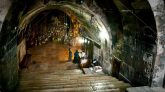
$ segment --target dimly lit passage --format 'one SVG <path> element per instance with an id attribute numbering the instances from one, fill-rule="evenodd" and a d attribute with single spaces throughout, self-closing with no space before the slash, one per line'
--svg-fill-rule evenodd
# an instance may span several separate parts
<path id="1" fill-rule="evenodd" d="M 165 4 L 164 0 L 88 0 L 12 0 L 1 0 L 0 7 L 0 92 L 165 92 L 165 47 L 164 49 L 165 41 L 165 32 L 164 23 L 165 19 L 164 4 Z"/>

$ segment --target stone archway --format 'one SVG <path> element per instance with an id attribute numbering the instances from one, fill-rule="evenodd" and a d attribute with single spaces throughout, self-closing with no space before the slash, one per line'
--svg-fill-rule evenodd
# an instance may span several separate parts
<path id="1" fill-rule="evenodd" d="M 34 8 L 30 11 L 25 14 L 20 21 L 20 23 L 18 29 L 20 31 L 26 28 L 26 27 L 31 20 L 41 12 L 47 10 L 51 10 L 56 9 L 60 10 L 64 12 L 69 16 L 71 16 L 70 13 L 71 11 L 73 15 L 74 14 L 82 26 L 87 30 L 88 30 L 88 34 L 90 34 L 92 39 L 93 39 L 98 42 L 99 42 L 99 40 L 98 36 L 95 36 L 99 34 L 93 34 L 96 33 L 91 31 L 104 31 L 106 32 L 107 30 L 101 20 L 97 15 L 98 14 L 96 14 L 88 9 L 86 9 L 83 7 L 79 6 L 75 4 L 64 2 L 65 3 L 53 4 L 49 4 L 42 6 L 42 5 L 38 7 Z M 95 15 L 94 20 L 95 23 L 91 23 L 90 20 L 91 22 L 91 15 Z M 83 9 L 83 12 L 85 13 L 80 13 L 82 12 L 78 10 L 82 10 L 82 9 L 79 8 L 84 8 Z M 79 9 L 76 9 L 74 8 L 78 8 Z M 109 36 L 108 39 L 109 41 Z"/>
<path id="2" fill-rule="evenodd" d="M 111 31 L 109 28 L 107 33 L 107 29 L 104 24 L 104 23 L 100 21 L 101 19 L 96 15 L 95 20 L 95 22 L 91 27 L 89 22 L 91 17 L 90 14 L 96 14 L 94 13 L 88 10 L 85 10 L 89 13 L 85 16 L 77 16 L 79 15 L 79 11 L 78 10 L 82 8 L 78 6 L 78 9 L 74 8 L 77 7 L 75 4 L 69 3 L 48 4 L 35 8 L 30 12 L 23 17 L 18 28 L 20 30 L 14 29 L 16 28 L 11 28 L 11 30 L 3 30 L 3 33 L 2 30 L 3 25 L 5 25 L 5 19 L 8 19 L 7 14 L 10 10 L 12 3 L 10 0 L 1 0 L 0 9 L 0 43 L 3 42 L 3 44 L 0 44 L 0 70 L 4 71 L 0 71 L 0 75 L 4 75 L 0 77 L 3 81 L 0 80 L 0 88 L 1 90 L 2 86 L 3 83 L 5 87 L 11 87 L 5 89 L 9 89 L 9 90 L 13 88 L 17 82 L 18 76 L 18 65 L 16 57 L 15 59 L 16 53 L 16 49 L 17 43 L 15 38 L 17 34 L 16 35 L 15 30 L 20 31 L 21 31 L 28 26 L 29 20 L 32 20 L 40 12 L 45 10 L 54 9 L 59 9 L 67 13 L 68 13 L 68 11 L 64 9 L 68 9 L 74 13 L 77 17 L 77 18 L 83 25 L 88 31 L 87 33 L 90 34 L 92 39 L 97 42 L 101 43 L 102 45 L 105 43 L 110 45 L 108 48 L 112 51 L 112 46 L 111 39 L 112 41 L 111 35 Z M 152 80 L 152 86 L 162 86 L 165 72 L 165 65 L 164 60 L 165 62 L 165 56 L 164 52 L 165 50 L 164 46 L 165 42 L 164 37 L 165 33 L 164 32 L 164 25 L 165 17 L 164 19 L 165 14 L 164 9 L 165 5 L 163 0 L 148 0 L 149 3 L 155 18 L 157 33 L 156 31 L 157 36 L 156 43 L 152 49 L 152 50 L 156 56 L 152 58 L 155 58 L 154 69 L 153 78 L 151 78 Z M 108 35 L 109 37 L 107 38 L 103 38 L 101 41 L 96 35 L 98 34 L 94 34 L 94 30 L 100 31 L 104 31 L 103 33 Z M 128 74 L 131 74 L 133 69 L 131 67 Z M 148 57 L 148 54 L 144 53 L 144 57 Z M 126 26 L 122 28 L 127 30 L 128 26 L 127 26 Z M 103 47 L 102 52 L 106 51 Z M 109 67 L 108 69 L 107 67 L 107 71 L 110 71 Z M 135 19 L 130 17 L 132 21 L 133 20 Z M 109 61 L 103 61 L 106 62 L 109 64 Z M 147 27 L 143 28 L 147 30 Z M 124 36 L 121 41 L 121 43 L 124 38 Z M 107 43 L 105 41 L 105 39 L 107 39 Z M 123 49 L 119 47 L 119 50 Z M 129 58 L 132 58 L 131 54 Z M 126 12 L 131 12 L 129 11 L 123 11 Z M 105 63 L 108 67 L 110 66 Z M 131 39 L 133 38 L 129 38 L 127 40 Z M 118 0 L 114 0 L 112 1 L 116 1 Z M 117 6 L 117 2 L 115 5 Z M 6 32 L 5 34 L 4 36 L 4 32 Z M 11 34 L 10 36 L 9 38 L 9 34 Z M 120 42 L 119 40 L 119 44 L 120 46 Z M 136 20 L 135 22 L 132 23 L 136 23 Z M 7 39 L 4 41 L 2 40 Z M 132 76 L 130 75 L 127 77 Z M 10 56 L 10 58 L 7 57 Z M 124 63 L 123 66 L 125 66 Z M 6 70 L 3 69 L 6 68 Z"/>
<path id="3" fill-rule="evenodd" d="M 75 15 L 78 20 L 87 31 L 87 34 L 89 34 L 91 38 L 95 42 L 101 45 L 102 44 L 105 44 L 105 40 L 107 40 L 108 48 L 108 50 L 107 50 L 103 48 L 102 47 L 104 46 L 101 46 L 101 50 L 104 52 L 109 52 L 109 56 L 110 54 L 109 50 L 110 51 L 112 51 L 111 49 L 112 45 L 111 40 L 111 30 L 106 27 L 105 26 L 103 22 L 105 22 L 106 21 L 101 21 L 101 18 L 95 13 L 87 9 L 77 5 L 73 4 L 73 6 L 71 6 L 70 7 L 70 3 L 64 2 L 65 3 L 53 4 L 49 4 L 35 8 L 30 11 L 26 14 L 25 15 L 21 20 L 20 24 L 18 30 L 19 28 L 19 32 L 20 31 L 26 28 L 26 27 L 31 20 L 38 14 L 43 11 L 48 10 L 58 9 L 64 12 L 70 17 L 69 12 L 71 12 Z M 109 58 L 105 53 L 104 58 L 105 56 L 109 59 L 105 60 L 102 61 L 107 63 L 104 63 L 103 68 L 104 66 L 104 65 L 108 66 L 110 64 L 109 61 L 110 56 Z M 104 71 L 111 71 L 111 69 L 106 67 L 105 67 Z M 102 38 L 98 36 L 100 35 L 98 34 L 102 34 Z M 91 15 L 95 15 L 92 19 L 91 16 Z M 91 18 L 92 20 L 93 18 L 93 23 L 91 23 Z M 75 7 L 77 8 L 75 11 Z M 83 10 L 81 9 L 79 8 L 83 8 Z M 72 5 L 72 2 L 71 4 Z M 83 12 L 85 13 L 82 13 Z M 82 15 L 79 15 L 80 14 Z"/>
<path id="4" fill-rule="evenodd" d="M 18 71 L 19 71 L 17 55 L 17 36 L 20 32 L 26 28 L 30 21 L 42 11 L 49 10 L 58 9 L 68 13 L 68 11 L 66 10 L 65 9 L 68 9 L 73 12 L 76 16 L 78 16 L 79 12 L 78 10 L 82 8 L 78 6 L 78 8 L 77 10 L 75 5 L 77 4 L 66 3 L 62 3 L 60 4 L 55 4 L 49 5 L 51 4 L 43 5 L 42 5 L 34 9 L 26 14 L 25 15 L 22 19 L 19 20 L 22 22 L 18 22 L 21 24 L 15 24 L 19 26 L 17 27 L 13 27 L 9 29 L 3 30 L 5 29 L 0 29 L 0 42 L 2 42 L 5 44 L 0 44 L 1 47 L 0 48 L 2 52 L 1 51 L 0 62 L 0 70 L 3 70 L 1 71 L 0 72 L 0 79 L 3 79 L 1 80 L 0 81 L 0 90 L 3 89 L 3 90 L 12 91 L 13 89 L 16 85 L 18 81 Z M 95 23 L 91 26 L 90 22 L 89 22 L 91 18 L 91 14 L 94 14 L 94 13 L 88 10 L 86 10 L 87 14 L 85 15 L 77 17 L 77 19 L 81 22 L 84 27 L 85 28 L 87 29 L 87 33 L 90 34 L 91 38 L 95 41 L 99 43 L 103 43 L 99 39 L 97 35 L 94 31 L 98 31 L 98 32 L 102 31 L 108 35 L 107 29 L 106 28 L 99 17 L 95 14 L 96 16 L 95 19 Z M 5 2 L 7 3 L 1 3 L 4 4 L 3 7 L 3 8 L 5 12 L 1 15 L 0 15 L 2 19 L 0 25 L 4 27 L 6 19 L 10 24 L 10 17 L 12 16 L 6 16 L 9 15 L 13 12 L 11 8 L 13 8 L 13 7 L 9 5 L 12 5 L 12 2 L 8 1 Z M 110 37 L 106 38 L 108 40 L 107 43 L 108 45 L 110 42 Z M 18 15 L 21 17 L 22 15 L 23 14 Z M 20 19 L 14 18 L 18 20 Z M 6 39 L 5 41 L 2 39 Z M 6 34 L 3 36 L 1 35 Z M 61 7 L 65 8 L 63 9 Z"/>

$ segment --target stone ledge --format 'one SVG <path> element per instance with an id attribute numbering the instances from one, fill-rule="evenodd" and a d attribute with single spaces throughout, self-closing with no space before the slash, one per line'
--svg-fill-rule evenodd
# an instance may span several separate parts
<path id="1" fill-rule="evenodd" d="M 141 87 L 137 87 L 127 88 L 127 92 L 165 92 L 165 89 L 160 87 L 151 87 L 147 86 L 143 86 Z"/>

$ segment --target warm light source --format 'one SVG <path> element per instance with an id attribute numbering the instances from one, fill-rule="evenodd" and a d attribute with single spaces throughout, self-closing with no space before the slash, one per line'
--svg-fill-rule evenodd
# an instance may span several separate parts
<path id="1" fill-rule="evenodd" d="M 87 39 L 85 39 L 84 42 L 87 43 Z"/>
<path id="2" fill-rule="evenodd" d="M 78 37 L 78 41 L 80 44 L 84 43 L 84 39 L 82 37 Z"/>
<path id="3" fill-rule="evenodd" d="M 109 35 L 105 27 L 104 26 L 100 27 L 102 26 L 98 26 L 99 30 L 100 30 L 99 37 L 102 39 L 107 39 L 108 40 L 109 39 Z"/>
<path id="4" fill-rule="evenodd" d="M 108 39 L 109 37 L 107 32 L 102 30 L 101 32 L 100 30 L 99 37 L 102 39 Z"/>

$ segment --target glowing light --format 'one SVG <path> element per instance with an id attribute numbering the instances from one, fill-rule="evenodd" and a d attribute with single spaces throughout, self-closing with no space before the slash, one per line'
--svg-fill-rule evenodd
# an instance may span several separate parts
<path id="1" fill-rule="evenodd" d="M 102 39 L 108 39 L 109 37 L 107 32 L 106 31 L 102 31 L 99 33 L 99 37 Z"/>
<path id="2" fill-rule="evenodd" d="M 103 26 L 98 26 L 99 30 L 100 30 L 99 37 L 102 39 L 107 39 L 108 40 L 109 39 L 109 35 L 105 27 Z"/>
<path id="3" fill-rule="evenodd" d="M 84 43 L 84 39 L 82 37 L 78 37 L 78 41 L 80 44 Z"/>
<path id="4" fill-rule="evenodd" d="M 87 43 L 87 39 L 85 39 L 84 42 Z"/>

